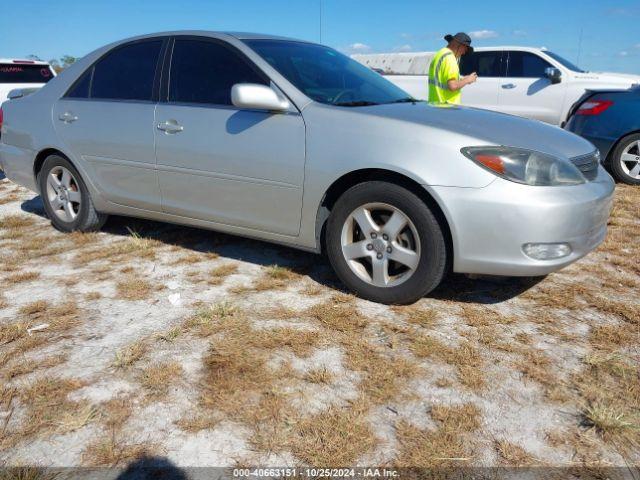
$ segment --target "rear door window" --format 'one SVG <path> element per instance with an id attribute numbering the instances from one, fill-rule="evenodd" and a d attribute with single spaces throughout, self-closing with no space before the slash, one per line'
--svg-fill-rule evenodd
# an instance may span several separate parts
<path id="1" fill-rule="evenodd" d="M 541 78 L 545 76 L 544 73 L 545 69 L 552 66 L 551 64 L 539 56 L 529 52 L 515 51 L 509 51 L 508 56 L 507 77 L 536 78 Z"/>
<path id="2" fill-rule="evenodd" d="M 460 73 L 464 76 L 476 72 L 479 77 L 499 77 L 504 76 L 504 70 L 502 66 L 502 51 L 481 51 L 467 54 L 461 57 L 460 64 Z"/>
<path id="3" fill-rule="evenodd" d="M 116 48 L 98 61 L 93 68 L 93 77 L 91 84 L 90 97 L 96 99 L 132 100 L 147 101 L 152 101 L 154 81 L 159 62 L 160 53 L 163 40 L 156 40 L 137 42 Z"/>
<path id="4" fill-rule="evenodd" d="M 48 65 L 38 65 L 14 63 L 2 63 L 0 66 L 0 84 L 42 83 L 46 83 L 53 77 L 53 73 Z"/>
<path id="5" fill-rule="evenodd" d="M 268 80 L 239 53 L 222 43 L 206 40 L 178 38 L 175 42 L 172 55 L 169 88 L 169 102 L 223 105 L 232 105 L 231 98 L 231 89 L 233 85 L 240 83 L 254 83 L 268 85 Z"/>

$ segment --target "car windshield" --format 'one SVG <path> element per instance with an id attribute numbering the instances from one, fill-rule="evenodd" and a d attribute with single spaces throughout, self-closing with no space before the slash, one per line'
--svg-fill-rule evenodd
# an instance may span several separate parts
<path id="1" fill-rule="evenodd" d="M 290 82 L 311 99 L 326 104 L 353 107 L 410 101 L 414 101 L 406 92 L 397 87 L 377 73 L 336 50 L 324 46 L 302 42 L 260 39 L 244 41 Z"/>
<path id="2" fill-rule="evenodd" d="M 572 71 L 579 73 L 585 73 L 585 71 L 571 62 L 567 60 L 559 55 L 547 50 L 543 52 L 555 60 L 560 63 L 566 68 Z"/>

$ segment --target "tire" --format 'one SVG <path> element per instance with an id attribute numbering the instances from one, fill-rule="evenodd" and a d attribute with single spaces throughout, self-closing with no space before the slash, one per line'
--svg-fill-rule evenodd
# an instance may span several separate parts
<path id="1" fill-rule="evenodd" d="M 632 134 L 621 139 L 611 154 L 610 165 L 613 175 L 617 180 L 630 185 L 640 185 L 640 134 Z"/>
<path id="2" fill-rule="evenodd" d="M 338 199 L 330 215 L 327 226 L 326 243 L 327 256 L 339 279 L 351 290 L 361 297 L 373 301 L 386 304 L 408 304 L 417 301 L 438 286 L 444 275 L 447 262 L 447 250 L 441 226 L 429 207 L 414 193 L 397 185 L 381 181 L 368 181 L 350 188 Z"/>
<path id="3" fill-rule="evenodd" d="M 58 155 L 52 155 L 46 158 L 38 176 L 38 182 L 45 211 L 53 226 L 60 231 L 67 232 L 79 231 L 84 232 L 99 230 L 109 217 L 96 211 L 85 183 L 76 168 L 65 158 Z"/>

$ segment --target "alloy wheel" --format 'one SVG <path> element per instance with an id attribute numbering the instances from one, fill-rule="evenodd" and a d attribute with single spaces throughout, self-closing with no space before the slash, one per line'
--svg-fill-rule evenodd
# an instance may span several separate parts
<path id="1" fill-rule="evenodd" d="M 63 221 L 69 223 L 75 221 L 80 211 L 82 197 L 78 182 L 72 173 L 66 168 L 62 166 L 56 166 L 48 172 L 46 186 L 46 193 L 48 202 L 56 216 Z"/>
<path id="2" fill-rule="evenodd" d="M 622 152 L 620 160 L 620 165 L 624 173 L 634 179 L 640 179 L 640 140 L 638 140 L 629 144 Z"/>
<path id="3" fill-rule="evenodd" d="M 408 280 L 415 272 L 420 262 L 420 240 L 416 227 L 408 216 L 398 208 L 384 203 L 368 203 L 357 208 L 348 215 L 343 225 L 341 233 L 341 245 L 344 258 L 352 272 L 365 282 L 378 287 L 394 287 Z"/>

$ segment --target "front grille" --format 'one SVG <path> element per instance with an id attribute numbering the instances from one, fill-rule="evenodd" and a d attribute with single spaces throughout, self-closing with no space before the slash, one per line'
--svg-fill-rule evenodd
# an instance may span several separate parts
<path id="1" fill-rule="evenodd" d="M 590 181 L 594 180 L 598 174 L 598 168 L 600 157 L 598 152 L 596 151 L 589 154 L 577 157 L 572 158 L 571 161 L 582 173 L 587 180 Z"/>

